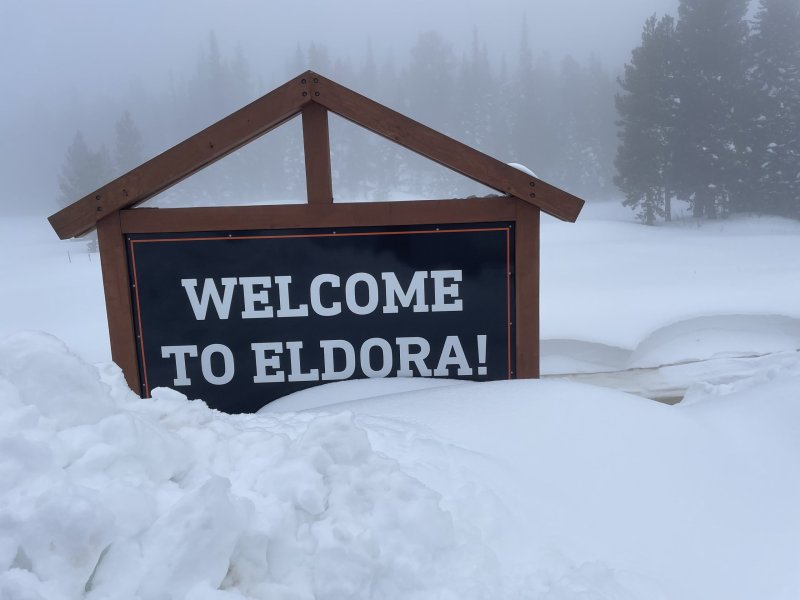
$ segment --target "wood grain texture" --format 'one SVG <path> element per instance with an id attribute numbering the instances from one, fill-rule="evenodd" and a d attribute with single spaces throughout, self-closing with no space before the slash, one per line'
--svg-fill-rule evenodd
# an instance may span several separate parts
<path id="1" fill-rule="evenodd" d="M 302 119 L 305 165 L 308 204 L 330 203 L 333 201 L 329 131 L 327 110 L 322 105 L 312 102 L 302 107 Z"/>
<path id="2" fill-rule="evenodd" d="M 300 113 L 302 107 L 310 101 L 307 75 L 301 75 L 157 156 L 49 217 L 49 222 L 62 240 L 82 234 L 92 229 L 100 219 L 116 211 L 134 206 L 152 197 L 278 126 Z"/>
<path id="3" fill-rule="evenodd" d="M 387 202 L 278 205 L 262 206 L 124 210 L 119 213 L 122 233 L 180 233 L 269 229 L 283 229 L 418 225 L 511 221 L 515 223 L 515 300 L 516 312 L 513 324 L 516 342 L 516 378 L 538 378 L 540 370 L 539 333 L 539 238 L 540 210 L 515 198 L 506 196 L 472 199 Z"/>
<path id="4" fill-rule="evenodd" d="M 518 201 L 517 208 L 515 245 L 516 271 L 516 342 L 517 378 L 538 378 L 540 374 L 540 342 L 539 338 L 540 320 L 539 272 L 540 238 L 540 210 Z"/>
<path id="5" fill-rule="evenodd" d="M 124 237 L 121 230 L 120 213 L 116 212 L 104 218 L 97 223 L 98 237 L 110 340 L 112 360 L 122 369 L 129 387 L 139 395 L 140 385 L 137 354 L 131 300 L 131 291 Z"/>
<path id="6" fill-rule="evenodd" d="M 330 181 L 330 147 L 327 134 L 327 115 L 317 105 L 478 182 L 520 199 L 560 219 L 575 221 L 583 205 L 583 200 L 497 160 L 310 71 L 295 78 L 252 103 L 182 142 L 51 216 L 50 223 L 62 240 L 91 231 L 99 220 L 115 211 L 132 207 L 152 197 L 271 130 L 305 110 L 304 131 L 307 166 L 307 182 L 310 202 L 327 202 L 332 196 Z"/>
<path id="7" fill-rule="evenodd" d="M 584 204 L 583 200 L 451 138 L 317 74 L 311 73 L 311 89 L 313 101 L 321 104 L 336 114 L 381 136 L 480 183 L 506 194 L 512 195 L 562 220 L 575 222 Z"/>
<path id="8" fill-rule="evenodd" d="M 462 223 L 511 220 L 516 219 L 518 199 L 507 197 L 491 197 L 478 199 L 312 204 L 273 205 L 263 206 L 154 209 L 144 208 L 125 210 L 120 213 L 123 233 L 196 232 L 259 229 L 322 228 L 364 226 Z"/>

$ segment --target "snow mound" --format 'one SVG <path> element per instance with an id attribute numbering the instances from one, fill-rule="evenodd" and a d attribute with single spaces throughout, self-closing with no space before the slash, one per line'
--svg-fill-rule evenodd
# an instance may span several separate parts
<path id="1" fill-rule="evenodd" d="M 800 319 L 777 315 L 716 315 L 684 320 L 662 328 L 650 334 L 639 344 L 629 359 L 630 368 L 648 367 L 710 359 L 744 356 L 754 356 L 800 349 Z"/>
<path id="2" fill-rule="evenodd" d="M 768 314 L 733 314 L 705 316 L 682 320 L 660 328 L 646 336 L 633 350 L 600 343 L 566 339 L 550 339 L 541 341 L 542 372 L 546 374 L 597 373 L 635 369 L 644 369 L 702 361 L 730 358 L 754 357 L 800 350 L 800 318 Z"/>
<path id="3" fill-rule="evenodd" d="M 490 542 L 502 560 L 505 582 L 531 573 L 531 565 L 546 565 L 547 575 L 532 576 L 531 591 L 554 573 L 548 550 L 570 558 L 569 589 L 578 590 L 578 572 L 596 562 L 606 574 L 589 577 L 585 593 L 599 594 L 604 577 L 616 586 L 607 598 L 751 599 L 755 597 L 792 600 L 800 594 L 796 571 L 800 534 L 800 480 L 793 475 L 800 469 L 800 371 L 797 361 L 787 361 L 745 381 L 693 387 L 688 405 L 668 406 L 611 390 L 559 381 L 523 381 L 475 383 L 391 395 L 388 381 L 378 397 L 364 398 L 353 388 L 331 405 L 330 395 L 339 395 L 333 386 L 314 389 L 327 400 L 327 408 L 356 414 L 356 422 L 365 424 L 374 448 L 395 458 L 427 485 L 441 491 L 446 506 L 456 514 L 465 514 L 485 532 L 496 530 L 499 541 Z M 462 471 L 468 467 L 472 477 L 495 495 L 497 502 L 474 492 L 465 495 Z M 266 406 L 267 411 L 291 411 L 294 399 L 290 396 Z M 452 442 L 431 448 L 430 431 Z M 405 437 L 387 435 L 388 422 L 406 431 Z"/>
<path id="4" fill-rule="evenodd" d="M 289 412 L 313 409 L 319 409 L 339 403 L 341 398 L 345 397 L 350 401 L 361 399 L 368 399 L 383 396 L 456 385 L 468 385 L 468 381 L 460 380 L 413 377 L 396 377 L 389 378 L 358 380 L 348 380 L 331 383 L 326 385 L 324 394 L 319 394 L 319 388 L 314 387 L 299 391 L 273 402 L 263 408 L 259 412 L 266 413 L 279 412 Z M 285 409 L 286 405 L 292 408 Z"/>
<path id="5" fill-rule="evenodd" d="M 360 420 L 346 410 L 330 414 L 224 415 L 168 389 L 156 389 L 152 400 L 141 400 L 124 387 L 119 372 L 111 368 L 100 370 L 77 359 L 60 342 L 43 334 L 20 334 L 0 341 L 0 598 L 17 600 L 108 599 L 179 600 L 399 598 L 426 599 L 540 598 L 629 599 L 624 576 L 596 561 L 574 564 L 556 552 L 527 554 L 513 577 L 498 556 L 497 531 L 490 522 L 504 519 L 503 505 L 485 486 L 463 475 L 472 454 L 424 431 L 391 419 Z M 425 448 L 426 466 L 418 469 L 376 449 L 374 439 Z M 449 498 L 419 478 L 435 472 L 454 487 Z"/>
<path id="6" fill-rule="evenodd" d="M 570 339 L 548 339 L 540 341 L 540 367 L 542 374 L 549 375 L 557 374 L 590 373 L 627 370 L 631 354 L 631 350 L 601 343 Z"/>

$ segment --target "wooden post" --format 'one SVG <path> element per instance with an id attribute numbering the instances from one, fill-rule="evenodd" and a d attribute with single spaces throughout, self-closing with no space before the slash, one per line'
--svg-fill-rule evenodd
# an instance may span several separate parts
<path id="1" fill-rule="evenodd" d="M 516 326 L 517 378 L 538 378 L 540 374 L 539 323 L 539 292 L 540 210 L 530 205 L 518 201 L 515 243 L 516 281 L 516 304 L 517 322 Z"/>
<path id="2" fill-rule="evenodd" d="M 329 134 L 327 109 L 319 104 L 311 102 L 302 108 L 302 118 L 305 160 L 307 196 L 309 204 L 332 203 L 333 199 L 330 154 Z"/>
<path id="3" fill-rule="evenodd" d="M 131 299 L 126 250 L 121 225 L 120 213 L 116 212 L 97 221 L 97 228 L 111 349 L 112 359 L 123 371 L 129 387 L 137 393 L 141 390 L 140 385 L 136 341 L 133 323 Z"/>

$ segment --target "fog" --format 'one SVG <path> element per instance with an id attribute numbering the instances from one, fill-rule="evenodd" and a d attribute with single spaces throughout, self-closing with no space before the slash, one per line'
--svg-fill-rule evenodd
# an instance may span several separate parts
<path id="1" fill-rule="evenodd" d="M 57 208 L 58 178 L 67 148 L 78 130 L 83 131 L 90 145 L 111 144 L 114 121 L 127 109 L 137 118 L 141 103 L 158 104 L 176 82 L 188 81 L 197 68 L 197 59 L 213 30 L 225 57 L 240 52 L 248 64 L 254 96 L 268 91 L 291 75 L 298 47 L 323 46 L 331 60 L 360 64 L 370 43 L 377 63 L 391 62 L 401 69 L 421 32 L 436 31 L 452 46 L 456 57 L 468 50 L 476 31 L 494 64 L 514 63 L 518 54 L 523 23 L 526 19 L 533 56 L 548 55 L 556 65 L 568 54 L 580 62 L 592 59 L 603 65 L 613 81 L 639 40 L 643 22 L 650 14 L 676 13 L 677 0 L 569 0 L 553 1 L 496 0 L 422 1 L 349 0 L 278 3 L 264 0 L 123 1 L 93 0 L 2 0 L 0 7 L 0 132 L 0 182 L 0 205 L 5 212 L 31 209 L 45 213 Z M 165 129 L 159 139 L 144 131 L 145 154 L 149 155 L 181 140 Z M 192 122 L 194 132 L 210 122 Z M 363 94 L 374 95 L 373 89 L 359 89 Z"/>

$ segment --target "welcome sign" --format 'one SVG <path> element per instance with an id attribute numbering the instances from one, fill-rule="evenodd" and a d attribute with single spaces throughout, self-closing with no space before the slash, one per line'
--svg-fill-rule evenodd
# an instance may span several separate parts
<path id="1" fill-rule="evenodd" d="M 514 221 L 369 227 L 216 231 L 204 233 L 130 233 L 125 235 L 142 396 L 159 386 L 169 386 L 225 412 L 252 412 L 278 397 L 321 383 L 357 378 L 422 376 L 490 380 L 515 378 L 515 225 Z"/>
<path id="2" fill-rule="evenodd" d="M 353 378 L 395 376 L 453 377 L 480 380 L 539 377 L 539 235 L 541 211 L 569 223 L 577 220 L 584 200 L 539 179 L 528 171 L 494 158 L 309 70 L 48 217 L 62 240 L 97 230 L 112 358 L 131 387 L 147 398 L 157 386 L 170 386 L 228 412 L 254 411 L 277 397 L 312 385 Z M 331 113 L 499 193 L 491 196 L 432 200 L 350 202 L 334 198 L 328 118 Z M 299 115 L 301 119 L 307 202 L 179 208 L 136 207 Z"/>

